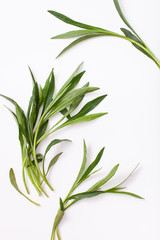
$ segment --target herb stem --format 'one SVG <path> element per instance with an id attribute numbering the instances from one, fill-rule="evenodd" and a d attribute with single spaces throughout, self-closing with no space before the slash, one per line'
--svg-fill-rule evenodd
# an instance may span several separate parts
<path id="1" fill-rule="evenodd" d="M 22 167 L 22 176 L 24 185 L 27 193 L 30 194 L 26 181 L 25 174 L 25 170 L 26 158 L 21 162 L 23 162 Z"/>
<path id="2" fill-rule="evenodd" d="M 55 240 L 55 234 L 59 224 L 61 221 L 64 215 L 64 211 L 63 211 L 59 208 L 56 216 L 55 219 L 53 226 L 52 232 L 51 235 L 51 240 Z M 59 231 L 57 231 L 57 236 L 59 240 L 61 240 L 59 233 Z"/>
<path id="3" fill-rule="evenodd" d="M 37 139 L 38 132 L 42 121 L 42 116 L 38 124 L 37 128 L 35 132 L 34 142 L 33 144 L 32 153 L 35 163 L 37 170 L 39 174 L 48 186 L 52 191 L 54 190 L 46 178 L 45 175 L 43 175 L 39 167 L 38 162 L 36 156 L 36 145 L 38 144 Z"/>

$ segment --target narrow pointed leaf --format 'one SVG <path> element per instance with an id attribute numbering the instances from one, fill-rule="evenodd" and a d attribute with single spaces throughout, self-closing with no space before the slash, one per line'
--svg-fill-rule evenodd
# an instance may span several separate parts
<path id="1" fill-rule="evenodd" d="M 31 109 L 33 101 L 33 98 L 32 95 L 29 101 L 27 113 L 27 119 L 29 119 Z"/>
<path id="2" fill-rule="evenodd" d="M 119 15 L 124 23 L 134 32 L 133 28 L 131 26 L 124 15 L 122 11 L 119 3 L 118 0 L 113 0 L 118 13 L 119 13 Z"/>
<path id="3" fill-rule="evenodd" d="M 102 31 L 98 31 L 97 29 L 95 30 L 77 30 L 66 32 L 67 33 L 57 35 L 51 38 L 52 39 L 66 39 L 70 38 L 77 37 L 85 35 L 92 34 L 102 33 Z"/>
<path id="4" fill-rule="evenodd" d="M 66 199 L 68 200 L 66 201 L 74 199 L 75 200 L 79 200 L 87 198 L 91 198 L 97 196 L 101 194 L 109 193 L 113 193 L 122 194 L 128 195 L 136 198 L 143 199 L 142 197 L 136 194 L 128 192 L 122 191 L 116 191 L 108 190 L 110 191 L 106 190 L 108 191 L 97 191 L 87 192 L 83 192 L 78 194 L 72 195 Z"/>
<path id="5" fill-rule="evenodd" d="M 100 104 L 100 102 L 108 95 L 105 95 L 101 96 L 97 98 L 96 98 L 93 100 L 87 103 L 76 115 L 72 117 L 72 121 L 73 120 L 77 118 L 81 117 L 85 115 L 91 111 L 98 105 Z"/>
<path id="6" fill-rule="evenodd" d="M 83 63 L 83 62 L 80 64 L 79 65 L 71 75 L 69 78 L 64 84 L 58 92 L 56 97 L 57 99 L 57 96 L 60 97 L 65 93 L 69 91 L 67 90 L 71 90 L 73 87 L 71 89 L 71 86 L 74 82 L 74 80 L 77 84 L 77 78 L 76 76 L 78 75 L 76 75 Z"/>
<path id="7" fill-rule="evenodd" d="M 0 94 L 0 96 L 6 99 L 11 102 L 11 103 L 15 105 L 16 103 L 13 99 L 9 97 L 2 94 Z"/>
<path id="8" fill-rule="evenodd" d="M 47 121 L 43 123 L 39 129 L 37 137 L 37 141 L 44 135 L 47 129 L 48 123 L 49 122 L 47 119 Z"/>
<path id="9" fill-rule="evenodd" d="M 89 191 L 93 191 L 97 190 L 107 182 L 114 176 L 118 169 L 119 165 L 120 164 L 118 164 L 114 166 L 107 176 L 99 181 L 90 188 L 89 189 L 88 191 L 91 192 Z"/>
<path id="10" fill-rule="evenodd" d="M 12 168 L 11 168 L 9 173 L 10 181 L 11 183 L 18 192 L 20 192 L 20 191 L 17 184 L 14 172 Z"/>
<path id="11" fill-rule="evenodd" d="M 54 95 L 55 85 L 55 80 L 53 70 L 50 75 L 50 77 L 49 81 L 47 94 L 46 95 L 44 90 L 44 98 L 45 96 L 44 100 L 45 98 L 42 114 L 44 111 L 50 103 L 52 101 L 53 93 Z"/>
<path id="12" fill-rule="evenodd" d="M 20 129 L 26 138 L 27 140 L 28 138 L 28 133 L 26 125 L 26 119 L 25 115 L 23 111 L 20 107 L 13 99 L 1 94 L 0 95 L 0 96 L 6 99 L 12 103 L 15 107 L 16 111 L 16 116 L 14 113 L 14 117 L 15 115 L 18 122 L 18 126 L 20 127 Z M 12 110 L 11 112 L 13 113 Z"/>
<path id="13" fill-rule="evenodd" d="M 17 124 L 19 132 L 19 139 L 21 147 L 21 149 L 23 149 L 24 143 L 23 135 L 21 129 L 21 127 L 20 126 L 16 115 L 12 110 L 5 106 L 10 112 L 13 116 Z"/>
<path id="14" fill-rule="evenodd" d="M 58 127 L 57 127 L 56 131 L 57 130 L 70 125 L 81 123 L 94 120 L 107 114 L 108 113 L 94 113 L 96 114 L 91 114 L 75 119 L 72 120 L 72 118 L 67 121 L 63 124 Z"/>
<path id="15" fill-rule="evenodd" d="M 28 66 L 32 79 L 33 83 L 34 86 L 36 82 L 32 71 L 30 67 Z"/>
<path id="16" fill-rule="evenodd" d="M 91 35 L 86 35 L 79 38 L 75 40 L 70 44 L 62 50 L 56 58 L 60 57 L 60 56 L 74 46 L 79 43 L 85 40 L 96 37 L 104 36 L 107 34 L 89 34 Z"/>
<path id="17" fill-rule="evenodd" d="M 72 80 L 69 84 L 68 86 L 70 86 L 67 88 L 67 92 L 68 92 L 75 88 L 81 79 L 85 72 L 86 71 L 83 71 L 81 72 L 75 76 L 74 76 Z"/>
<path id="18" fill-rule="evenodd" d="M 121 28 L 121 30 L 125 35 L 127 37 L 137 42 L 143 46 L 144 48 L 145 46 L 136 36 L 126 29 L 125 28 Z M 131 44 L 138 49 L 140 51 L 147 56 L 152 59 L 152 56 L 147 53 L 149 52 L 146 51 L 138 45 L 137 45 L 134 43 Z"/>
<path id="19" fill-rule="evenodd" d="M 58 154 L 50 161 L 50 162 L 48 167 L 46 175 L 47 175 L 50 170 L 57 161 L 61 155 L 62 153 L 62 152 Z"/>
<path id="20" fill-rule="evenodd" d="M 16 181 L 15 175 L 13 169 L 11 168 L 9 172 L 10 181 L 13 187 L 22 195 L 28 200 L 38 206 L 41 205 L 35 202 L 30 199 L 20 191 Z"/>
<path id="21" fill-rule="evenodd" d="M 47 147 L 44 155 L 45 157 L 46 155 L 51 148 L 57 144 L 65 141 L 71 141 L 67 139 L 54 139 L 54 141 L 53 139 Z"/>
<path id="22" fill-rule="evenodd" d="M 76 109 L 83 99 L 85 95 L 86 94 L 83 95 L 79 97 L 70 105 L 69 110 L 66 108 L 61 111 L 60 111 L 64 116 L 65 117 L 69 120 L 70 118 L 71 120 L 71 118 L 70 114 Z M 87 83 L 82 87 L 88 87 L 89 85 L 89 83 Z"/>
<path id="23" fill-rule="evenodd" d="M 43 104 L 47 96 L 49 88 L 50 80 L 53 69 L 52 70 L 49 75 L 46 81 L 44 86 L 41 91 L 42 91 L 42 98 L 41 96 L 42 100 L 41 101 Z"/>
<path id="24" fill-rule="evenodd" d="M 60 207 L 61 211 L 64 211 L 64 205 L 62 199 L 60 197 Z"/>
<path id="25" fill-rule="evenodd" d="M 76 183 L 79 181 L 82 176 L 83 175 L 87 160 L 87 149 L 85 139 L 83 142 L 83 159 L 80 170 L 79 171 L 78 175 L 75 182 Z"/>
<path id="26" fill-rule="evenodd" d="M 26 123 L 26 119 L 25 115 L 23 111 L 17 103 L 15 103 L 16 113 L 16 117 L 17 115 L 18 122 L 20 126 L 21 131 L 22 129 L 23 134 L 26 138 L 26 139 L 28 142 L 29 143 L 28 135 L 28 131 Z"/>
<path id="27" fill-rule="evenodd" d="M 48 12 L 57 18 L 66 23 L 71 25 L 86 29 L 95 30 L 100 29 L 102 28 L 98 28 L 90 25 L 85 24 L 75 21 L 70 18 L 69 18 L 66 16 L 58 12 L 49 10 Z"/>
<path id="28" fill-rule="evenodd" d="M 111 193 L 121 194 L 128 195 L 136 198 L 143 199 L 144 199 L 144 198 L 136 194 L 130 192 L 122 191 L 118 191 L 110 190 L 106 192 Z"/>
<path id="29" fill-rule="evenodd" d="M 98 154 L 96 158 L 90 165 L 84 173 L 79 181 L 82 182 L 91 172 L 97 165 L 101 159 L 102 156 L 104 151 L 104 148 L 102 148 Z"/>
<path id="30" fill-rule="evenodd" d="M 58 92 L 56 96 L 51 102 L 46 109 L 44 113 L 46 114 L 50 111 L 53 106 L 60 98 L 64 96 L 67 91 L 68 93 L 68 89 L 72 86 L 70 85 L 74 83 L 72 82 L 76 79 L 74 78 L 80 67 L 81 67 L 82 63 L 76 68 L 76 69 L 65 83 Z"/>
<path id="31" fill-rule="evenodd" d="M 95 191 L 91 192 L 83 192 L 78 194 L 72 195 L 66 199 L 69 200 L 74 199 L 75 200 L 79 200 L 87 198 L 91 198 L 99 195 L 105 193 L 102 191 Z"/>
<path id="32" fill-rule="evenodd" d="M 98 88 L 94 87 L 81 87 L 83 88 L 76 89 L 72 91 L 67 93 L 54 104 L 50 112 L 47 116 L 47 119 L 51 116 L 61 111 L 75 102 L 76 99 L 84 95 L 85 94 L 98 90 Z"/>
<path id="33" fill-rule="evenodd" d="M 117 187 L 121 186 L 123 183 L 127 181 L 129 177 L 133 174 L 138 167 L 140 163 L 139 162 L 136 166 L 126 178 L 115 187 Z"/>
<path id="34" fill-rule="evenodd" d="M 32 131 L 34 127 L 38 116 L 39 110 L 39 92 L 38 85 L 35 81 L 35 84 L 33 88 L 32 95 L 32 104 L 30 114 L 29 119 L 31 130 Z"/>

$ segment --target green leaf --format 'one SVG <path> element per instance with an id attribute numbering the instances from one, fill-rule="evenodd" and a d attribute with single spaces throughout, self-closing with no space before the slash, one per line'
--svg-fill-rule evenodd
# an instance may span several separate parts
<path id="1" fill-rule="evenodd" d="M 42 98 L 41 102 L 44 103 L 44 101 L 46 98 L 48 93 L 50 81 L 51 76 L 53 69 L 52 70 L 49 75 L 49 76 L 46 81 L 44 87 L 40 90 L 42 91 L 42 95 L 41 98 Z"/>
<path id="2" fill-rule="evenodd" d="M 67 93 L 69 88 L 70 90 L 72 83 L 73 85 L 74 79 L 76 82 L 76 79 L 74 78 L 80 67 L 81 67 L 82 63 L 76 68 L 76 69 L 65 83 L 58 92 L 56 96 L 51 102 L 48 106 L 45 111 L 45 114 L 47 114 L 51 109 L 56 102 L 64 95 L 65 95 L 66 91 Z"/>
<path id="3" fill-rule="evenodd" d="M 35 125 L 38 115 L 39 111 L 39 92 L 38 85 L 35 81 L 35 84 L 33 88 L 32 95 L 32 103 L 30 113 L 29 119 L 31 130 L 33 133 L 33 129 Z"/>
<path id="4" fill-rule="evenodd" d="M 79 181 L 82 176 L 83 175 L 87 160 L 87 149 L 85 139 L 83 142 L 83 159 L 79 172 L 77 177 L 75 181 L 75 184 Z"/>
<path id="5" fill-rule="evenodd" d="M 89 191 L 93 191 L 97 190 L 103 185 L 111 179 L 115 174 L 116 173 L 119 166 L 119 164 L 118 164 L 114 166 L 107 176 L 102 179 L 95 184 L 90 188 L 89 189 L 88 191 L 91 192 Z"/>
<path id="6" fill-rule="evenodd" d="M 108 193 L 117 193 L 122 194 L 129 195 L 133 197 L 139 198 L 140 199 L 144 199 L 138 195 L 137 195 L 133 193 L 122 191 L 117 191 L 107 190 L 105 191 L 98 191 L 84 192 L 77 194 L 71 196 L 67 198 L 67 201 L 74 199 L 75 200 L 79 200 L 87 198 L 91 198 L 97 196 L 101 194 Z"/>
<path id="7" fill-rule="evenodd" d="M 84 93 L 82 96 L 76 98 L 75 100 L 70 106 L 69 110 L 66 109 L 66 108 L 63 110 L 60 112 L 65 116 L 63 117 L 68 117 L 66 118 L 71 119 L 70 113 L 71 113 L 76 109 L 83 99 L 85 95 Z M 83 86 L 84 87 L 88 87 L 89 85 L 89 83 L 88 83 Z M 63 113 L 61 112 L 63 111 Z M 73 120 L 73 117 L 72 118 Z"/>
<path id="8" fill-rule="evenodd" d="M 28 134 L 27 123 L 25 115 L 23 111 L 17 103 L 15 103 L 16 114 L 18 121 L 18 122 L 20 126 L 20 128 L 23 134 L 28 142 L 29 144 Z"/>
<path id="9" fill-rule="evenodd" d="M 0 95 L 0 96 L 6 99 L 12 103 L 15 107 L 16 111 L 16 116 L 20 129 L 25 137 L 26 137 L 26 141 L 27 139 L 29 143 L 28 136 L 28 132 L 26 124 L 26 118 L 24 113 L 20 106 L 16 103 L 13 99 L 1 94 Z"/>
<path id="10" fill-rule="evenodd" d="M 60 197 L 60 207 L 61 211 L 64 211 L 64 205 L 62 199 Z"/>
<path id="11" fill-rule="evenodd" d="M 97 98 L 96 98 L 93 100 L 87 103 L 76 115 L 71 118 L 73 120 L 77 118 L 81 117 L 85 115 L 91 111 L 99 104 L 100 104 L 100 102 L 108 95 L 104 95 L 102 96 L 101 96 Z"/>
<path id="12" fill-rule="evenodd" d="M 140 44 L 144 47 L 146 46 L 136 37 L 136 36 L 126 29 L 125 28 L 121 28 L 121 30 L 125 35 L 127 37 L 135 41 Z M 138 49 L 140 51 L 147 56 L 152 59 L 152 56 L 147 53 L 149 52 L 147 52 L 142 48 L 134 43 L 131 44 Z"/>
<path id="13" fill-rule="evenodd" d="M 82 61 L 82 63 L 78 65 L 78 66 L 75 70 L 71 75 L 69 78 L 64 84 L 58 92 L 56 96 L 56 99 L 59 99 L 61 97 L 67 92 L 73 89 L 77 84 L 82 76 L 83 76 L 83 72 L 79 73 L 80 74 L 76 75 L 83 63 Z"/>
<path id="14" fill-rule="evenodd" d="M 53 93 L 54 95 L 55 85 L 55 79 L 53 71 L 53 69 L 50 75 L 49 82 L 47 82 L 45 87 L 43 91 L 44 93 L 44 102 L 42 114 L 44 111 L 50 103 L 52 101 Z M 48 90 L 46 93 L 46 89 Z"/>
<path id="15" fill-rule="evenodd" d="M 99 195 L 105 193 L 102 191 L 95 191 L 91 192 L 84 192 L 73 195 L 72 195 L 66 199 L 68 200 L 66 201 L 74 199 L 75 200 L 79 200 L 87 198 L 91 198 Z"/>
<path id="16" fill-rule="evenodd" d="M 104 151 L 104 148 L 102 148 L 98 154 L 96 158 L 90 165 L 86 170 L 82 176 L 79 181 L 80 182 L 84 181 L 86 178 L 97 165 L 101 159 L 102 156 Z"/>
<path id="17" fill-rule="evenodd" d="M 94 113 L 96 114 L 91 114 L 78 118 L 72 120 L 72 118 L 67 121 L 58 127 L 57 127 L 56 131 L 57 130 L 70 125 L 81 123 L 94 120 L 107 114 L 108 113 Z"/>
<path id="18" fill-rule="evenodd" d="M 33 82 L 33 84 L 34 86 L 36 82 L 32 71 L 30 67 L 28 66 Z"/>
<path id="19" fill-rule="evenodd" d="M 145 199 L 140 196 L 136 194 L 129 192 L 121 191 L 107 190 L 109 191 L 105 191 L 109 193 L 114 193 L 127 195 L 137 198 L 141 199 Z"/>
<path id="20" fill-rule="evenodd" d="M 118 13 L 119 13 L 119 15 L 124 23 L 134 32 L 133 28 L 131 26 L 125 17 L 123 13 L 119 4 L 118 0 L 113 0 Z"/>
<path id="21" fill-rule="evenodd" d="M 14 172 L 12 168 L 11 168 L 9 173 L 10 181 L 11 183 L 18 192 L 20 192 L 20 191 L 17 184 Z"/>
<path id="22" fill-rule="evenodd" d="M 85 35 L 92 34 L 102 33 L 102 31 L 98 31 L 97 29 L 95 30 L 79 30 L 71 31 L 58 35 L 55 36 L 50 39 L 66 39 L 70 38 L 77 37 Z"/>
<path id="23" fill-rule="evenodd" d="M 69 92 L 68 92 L 53 105 L 51 110 L 49 114 L 47 115 L 47 119 L 53 115 L 61 111 L 72 104 L 73 103 L 74 103 L 76 99 L 84 95 L 85 94 L 98 90 L 98 88 L 94 87 L 81 87 L 83 88 L 76 89 Z"/>
<path id="24" fill-rule="evenodd" d="M 138 39 L 136 35 L 133 34 L 133 33 L 128 30 L 124 28 L 121 28 L 121 30 L 125 35 L 127 37 L 135 41 L 145 47 L 143 43 Z M 136 45 L 136 46 L 138 45 L 134 44 L 132 45 Z"/>
<path id="25" fill-rule="evenodd" d="M 61 156 L 62 152 L 58 154 L 53 158 L 52 159 L 49 164 L 46 175 L 47 175 L 52 166 L 56 163 L 60 156 Z"/>
<path id="26" fill-rule="evenodd" d="M 67 139 L 54 139 L 54 141 L 53 139 L 47 147 L 44 155 L 45 157 L 46 155 L 51 148 L 57 144 L 65 141 L 71 141 Z"/>
<path id="27" fill-rule="evenodd" d="M 13 187 L 22 195 L 28 200 L 34 204 L 38 206 L 41 205 L 35 202 L 30 199 L 20 191 L 16 181 L 15 175 L 13 169 L 11 168 L 9 172 L 9 175 L 10 181 Z"/>
<path id="28" fill-rule="evenodd" d="M 99 28 L 85 24 L 75 21 L 62 14 L 58 12 L 49 10 L 48 12 L 57 18 L 66 23 L 71 25 L 86 29 L 95 30 L 100 29 L 98 30 L 102 30 L 103 29 Z"/>
<path id="29" fill-rule="evenodd" d="M 72 80 L 68 85 L 67 92 L 68 92 L 75 88 L 81 79 L 85 72 L 86 71 L 83 71 L 81 72 L 75 76 L 74 76 Z"/>
<path id="30" fill-rule="evenodd" d="M 123 183 L 127 181 L 129 177 L 133 174 L 138 167 L 140 163 L 139 162 L 136 166 L 125 179 L 116 186 L 117 187 L 121 186 Z"/>
<path id="31" fill-rule="evenodd" d="M 44 135 L 47 129 L 47 128 L 49 121 L 48 119 L 47 121 L 46 121 L 40 126 L 37 137 L 37 141 Z"/>
<path id="32" fill-rule="evenodd" d="M 19 139 L 21 147 L 21 151 L 23 149 L 24 143 L 23 134 L 21 130 L 21 127 L 20 126 L 16 115 L 12 110 L 5 106 L 10 112 L 13 116 L 16 121 L 18 127 L 19 133 Z"/>
<path id="33" fill-rule="evenodd" d="M 33 97 L 31 96 L 29 101 L 27 113 L 27 119 L 29 119 L 31 109 L 33 101 Z"/>
<path id="34" fill-rule="evenodd" d="M 13 99 L 2 94 L 0 94 L 0 96 L 6 99 L 11 102 L 11 103 L 15 105 L 16 104 L 17 104 Z"/>
<path id="35" fill-rule="evenodd" d="M 91 35 L 86 35 L 79 38 L 75 40 L 70 44 L 62 50 L 56 58 L 57 58 L 63 54 L 63 53 L 67 51 L 74 46 L 79 43 L 85 40 L 96 37 L 105 36 L 108 34 L 89 34 Z"/>

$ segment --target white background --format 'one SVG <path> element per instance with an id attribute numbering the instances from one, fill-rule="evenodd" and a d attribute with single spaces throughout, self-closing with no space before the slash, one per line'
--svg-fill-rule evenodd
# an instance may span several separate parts
<path id="1" fill-rule="evenodd" d="M 29 65 L 34 73 L 37 81 L 43 85 L 52 67 L 55 69 L 57 89 L 64 83 L 80 62 L 85 61 L 81 70 L 87 70 L 81 81 L 80 86 L 89 81 L 92 86 L 100 87 L 99 91 L 88 95 L 87 100 L 103 94 L 109 95 L 93 112 L 108 112 L 109 114 L 93 122 L 68 127 L 56 133 L 52 138 L 67 138 L 72 139 L 72 143 L 65 143 L 56 147 L 51 154 L 55 154 L 63 150 L 63 155 L 50 174 L 50 179 L 56 191 L 52 193 L 46 189 L 51 198 L 39 198 L 30 184 L 31 198 L 41 203 L 41 207 L 39 208 L 31 204 L 16 192 L 9 182 L 8 174 L 10 167 L 13 167 L 21 190 L 25 191 L 22 183 L 21 172 L 21 156 L 16 125 L 11 115 L 3 105 L 12 106 L 3 99 L 0 99 L 0 147 L 1 151 L 0 186 L 1 191 L 0 204 L 0 240 L 49 240 L 53 222 L 59 203 L 58 196 L 65 197 L 75 178 L 81 163 L 83 154 L 83 138 L 85 138 L 88 148 L 88 161 L 91 162 L 102 147 L 106 147 L 100 166 L 104 166 L 101 173 L 79 189 L 83 192 L 90 184 L 100 177 L 104 176 L 115 164 L 121 163 L 116 176 L 106 187 L 113 185 L 123 179 L 140 161 L 140 167 L 125 184 L 128 190 L 143 196 L 146 200 L 140 200 L 127 196 L 106 194 L 95 198 L 81 201 L 68 210 L 60 226 L 61 235 L 63 240 L 88 240 L 107 239 L 114 240 L 118 239 L 129 240 L 151 239 L 156 240 L 160 239 L 159 223 L 160 217 L 160 196 L 159 192 L 160 178 L 160 75 L 158 67 L 148 58 L 139 52 L 126 41 L 114 38 L 104 37 L 89 40 L 75 47 L 55 61 L 57 54 L 71 41 L 69 40 L 49 40 L 53 36 L 75 28 L 59 21 L 48 13 L 47 10 L 56 10 L 78 21 L 119 32 L 119 27 L 125 27 L 118 15 L 112 1 L 101 0 L 97 1 L 86 0 L 76 1 L 71 0 L 45 1 L 33 1 L 7 0 L 0 3 L 0 92 L 13 98 L 26 110 L 28 101 L 31 94 L 32 84 L 27 66 Z M 158 0 L 136 0 L 132 1 L 120 0 L 123 11 L 131 24 L 156 55 L 160 59 L 160 4 Z"/>

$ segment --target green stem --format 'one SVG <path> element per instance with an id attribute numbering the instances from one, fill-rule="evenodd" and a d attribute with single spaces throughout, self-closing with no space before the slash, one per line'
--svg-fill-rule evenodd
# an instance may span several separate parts
<path id="1" fill-rule="evenodd" d="M 35 181 L 34 177 L 33 179 L 33 174 L 32 170 L 28 167 L 29 168 L 26 168 L 27 173 L 31 182 L 35 188 L 38 193 L 39 197 L 41 194 L 41 189 Z"/>
<path id="2" fill-rule="evenodd" d="M 59 209 L 55 218 L 55 220 L 53 226 L 52 232 L 51 235 L 51 240 L 55 240 L 55 234 L 59 224 L 61 221 L 64 215 L 64 211 L 63 211 L 60 209 Z M 60 237 L 59 239 L 61 239 Z"/>
<path id="3" fill-rule="evenodd" d="M 25 167 L 26 159 L 25 161 L 26 157 L 22 162 L 23 162 L 22 168 L 22 172 L 23 182 L 26 190 L 29 195 L 30 193 L 26 182 L 25 173 Z"/>
<path id="4" fill-rule="evenodd" d="M 155 62 L 158 67 L 160 68 L 160 61 L 158 59 L 147 46 L 135 32 L 134 32 L 137 36 L 142 42 L 144 45 L 144 46 L 139 43 L 136 41 L 134 41 L 134 40 L 120 34 L 118 34 L 114 32 L 110 32 L 111 36 L 118 37 L 126 40 L 134 44 L 135 44 L 141 48 L 149 54 L 154 62 Z M 106 33 L 105 35 L 109 36 L 108 32 L 107 30 L 103 30 L 100 32 Z"/>
<path id="5" fill-rule="evenodd" d="M 38 132 L 42 121 L 42 117 L 39 122 L 36 130 L 35 133 L 34 141 L 32 151 L 33 159 L 34 159 L 38 174 L 41 176 L 44 181 L 52 191 L 54 190 L 46 178 L 45 175 L 43 175 L 39 167 L 38 162 L 36 157 L 36 153 L 37 139 Z"/>
<path id="6" fill-rule="evenodd" d="M 61 239 L 58 227 L 57 228 L 57 236 L 58 240 L 62 240 Z"/>

